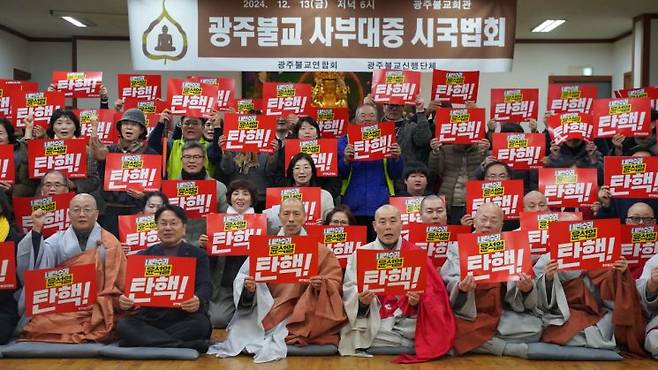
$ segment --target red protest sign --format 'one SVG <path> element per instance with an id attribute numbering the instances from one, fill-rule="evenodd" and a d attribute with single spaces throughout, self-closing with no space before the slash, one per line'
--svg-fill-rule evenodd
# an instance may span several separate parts
<path id="1" fill-rule="evenodd" d="M 263 84 L 263 104 L 264 114 L 270 116 L 287 116 L 291 114 L 300 115 L 305 114 L 310 107 L 312 99 L 312 85 L 303 83 L 287 83 L 267 82 Z"/>
<path id="2" fill-rule="evenodd" d="M 106 159 L 103 187 L 105 191 L 124 191 L 131 189 L 144 192 L 147 191 L 158 191 L 160 188 L 162 177 L 161 173 L 162 159 L 161 155 L 109 153 Z"/>
<path id="3" fill-rule="evenodd" d="M 549 250 L 551 260 L 557 260 L 559 270 L 589 270 L 612 266 L 614 262 L 621 258 L 621 226 L 618 219 L 600 219 L 589 221 L 565 221 L 550 223 L 549 228 Z"/>
<path id="4" fill-rule="evenodd" d="M 156 244 L 160 242 L 157 231 L 157 227 L 154 215 L 123 215 L 118 217 L 119 240 L 124 248 L 125 254 L 132 254 Z"/>
<path id="5" fill-rule="evenodd" d="M 633 136 L 647 136 L 651 135 L 651 127 L 650 114 L 651 104 L 649 98 L 625 98 L 621 99 L 597 99 L 594 101 L 592 113 L 595 126 L 594 138 L 607 138 L 612 137 L 616 134 L 621 134 L 628 137 Z"/>
<path id="6" fill-rule="evenodd" d="M 615 198 L 658 198 L 658 157 L 626 157 L 606 156 L 604 159 L 604 184 L 609 187 L 611 196 Z"/>
<path id="7" fill-rule="evenodd" d="M 485 130 L 486 124 L 485 119 L 485 109 L 481 108 L 461 109 L 441 108 L 437 108 L 435 120 L 436 124 L 435 133 L 435 137 L 443 144 L 471 144 L 485 137 Z"/>
<path id="8" fill-rule="evenodd" d="M 548 252 L 548 239 L 549 237 L 548 230 L 550 223 L 563 220 L 582 220 L 582 213 L 578 212 L 520 212 L 520 218 L 521 230 L 527 231 L 530 251 L 533 256 L 540 256 Z"/>
<path id="9" fill-rule="evenodd" d="M 118 90 L 118 97 L 121 99 L 125 99 L 129 98 L 150 101 L 161 98 L 162 82 L 161 74 L 117 74 Z"/>
<path id="10" fill-rule="evenodd" d="M 577 208 L 589 204 L 593 204 L 597 199 L 598 193 L 597 170 L 594 168 L 539 168 L 539 191 L 545 195 L 549 206 L 554 207 L 573 207 Z"/>
<path id="11" fill-rule="evenodd" d="M 447 102 L 455 104 L 464 104 L 467 102 L 471 102 L 475 103 L 477 100 L 480 71 L 448 71 L 435 69 L 433 72 L 432 84 L 433 100 L 441 102 Z"/>
<path id="12" fill-rule="evenodd" d="M 309 234 L 314 235 L 319 235 L 321 245 L 331 250 L 338 260 L 342 268 L 346 267 L 348 257 L 356 250 L 367 243 L 367 226 L 346 226 L 324 225 L 309 225 L 305 227 Z"/>
<path id="13" fill-rule="evenodd" d="M 207 251 L 209 255 L 217 256 L 236 255 L 248 255 L 253 236 L 267 235 L 267 220 L 265 215 L 259 214 L 223 214 L 209 213 L 206 218 L 206 235 L 208 235 Z"/>
<path id="14" fill-rule="evenodd" d="M 23 91 L 22 85 L 20 84 L 12 83 L 15 81 L 4 81 L 0 80 L 0 118 L 6 118 L 11 119 L 13 115 L 13 107 Z M 38 90 L 38 86 L 36 90 L 26 90 L 26 92 Z"/>
<path id="15" fill-rule="evenodd" d="M 190 81 L 199 82 L 203 84 L 211 85 L 217 87 L 217 110 L 222 111 L 227 111 L 235 105 L 235 80 L 231 78 L 221 77 L 206 77 L 188 76 L 187 80 Z"/>
<path id="16" fill-rule="evenodd" d="M 518 274 L 524 273 L 531 277 L 532 273 L 531 255 L 527 241 L 527 233 L 520 231 L 492 234 L 475 234 L 467 233 L 458 235 L 460 272 L 462 280 L 471 275 L 477 283 L 495 283 L 519 280 Z"/>
<path id="17" fill-rule="evenodd" d="M 15 171 L 14 150 L 14 146 L 11 144 L 2 144 L 0 147 L 0 181 L 15 184 Z"/>
<path id="18" fill-rule="evenodd" d="M 378 294 L 388 294 L 403 295 L 407 292 L 423 292 L 425 286 L 427 262 L 427 252 L 421 249 L 407 249 L 386 251 L 382 250 L 356 249 L 357 273 L 357 284 L 359 292 L 372 292 Z"/>
<path id="19" fill-rule="evenodd" d="M 492 154 L 496 159 L 505 163 L 514 169 L 519 170 L 535 169 L 543 166 L 543 159 L 546 155 L 545 140 L 544 134 L 538 133 L 493 133 Z"/>
<path id="20" fill-rule="evenodd" d="M 17 225 L 22 233 L 27 233 L 31 231 L 32 225 L 31 213 L 40 208 L 47 213 L 44 220 L 44 225 L 41 233 L 45 238 L 59 231 L 64 230 L 69 227 L 70 223 L 68 212 L 69 204 L 75 193 L 69 192 L 70 193 L 59 194 L 51 196 L 39 197 L 13 197 L 14 213 Z"/>
<path id="21" fill-rule="evenodd" d="M 307 223 L 314 224 L 319 220 L 321 220 L 321 187 L 298 187 L 294 188 L 290 187 L 277 187 L 273 188 L 271 187 L 266 189 L 266 208 L 272 208 L 275 206 L 279 206 L 284 200 L 292 198 L 299 199 L 304 205 L 307 217 Z"/>
<path id="22" fill-rule="evenodd" d="M 547 128 L 552 141 L 558 145 L 570 139 L 574 139 L 589 140 L 593 138 L 594 127 L 593 118 L 590 114 L 578 113 L 562 113 L 564 114 L 548 116 L 547 124 Z"/>
<path id="23" fill-rule="evenodd" d="M 403 234 L 407 234 L 407 240 L 417 246 L 427 251 L 427 256 L 431 259 L 434 266 L 438 268 L 442 266 L 447 259 L 447 253 L 450 248 L 458 248 L 457 237 L 458 234 L 467 233 L 471 233 L 471 227 L 464 225 L 444 225 L 416 223 L 411 223 L 403 227 Z"/>
<path id="24" fill-rule="evenodd" d="M 104 144 L 108 145 L 118 142 L 118 135 L 114 123 L 120 118 L 120 114 L 113 110 L 105 109 L 83 109 L 81 110 L 77 109 L 73 112 L 79 117 L 81 128 L 81 137 L 91 138 L 91 126 L 92 118 L 95 117 L 98 122 L 98 129 L 97 131 L 99 140 Z"/>
<path id="25" fill-rule="evenodd" d="M 318 245 L 319 239 L 315 234 L 311 236 L 277 237 L 268 237 L 262 236 L 254 237 L 254 241 L 249 250 L 249 272 L 254 278 L 256 282 L 275 283 L 295 283 L 306 282 L 312 277 L 318 275 Z"/>
<path id="26" fill-rule="evenodd" d="M 651 109 L 658 109 L 658 86 L 650 86 L 649 87 L 629 89 L 617 90 L 615 92 L 615 98 L 649 98 L 651 102 Z"/>
<path id="27" fill-rule="evenodd" d="M 317 108 L 311 107 L 311 116 L 315 119 L 319 126 L 320 130 L 320 137 L 325 138 L 334 138 L 342 136 L 346 134 L 346 128 L 349 123 L 349 112 L 348 108 Z"/>
<path id="28" fill-rule="evenodd" d="M 163 110 L 168 108 L 167 104 L 168 103 L 160 99 L 146 101 L 133 98 L 124 98 L 124 109 L 126 110 L 134 108 L 140 109 L 143 113 L 147 114 L 160 114 Z"/>
<path id="29" fill-rule="evenodd" d="M 658 252 L 658 225 L 621 225 L 621 257 L 625 258 L 630 266 L 644 266 L 644 263 Z"/>
<path id="30" fill-rule="evenodd" d="M 300 140 L 298 139 L 287 139 L 285 147 L 285 157 L 284 168 L 287 174 L 289 162 L 298 153 L 305 153 L 311 156 L 315 165 L 318 177 L 333 177 L 338 175 L 338 170 L 337 139 Z"/>
<path id="31" fill-rule="evenodd" d="M 401 70 L 391 70 L 381 69 L 379 70 L 374 70 L 372 79 L 371 94 L 375 103 L 382 104 L 393 104 L 397 105 L 414 104 L 420 90 L 420 72 Z"/>
<path id="32" fill-rule="evenodd" d="M 100 88 L 103 83 L 102 80 L 103 73 L 99 71 L 85 72 L 77 72 L 55 71 L 52 74 L 52 82 L 55 86 L 56 91 L 64 92 L 66 97 L 79 98 L 96 98 L 100 96 Z"/>
<path id="33" fill-rule="evenodd" d="M 273 116 L 257 115 L 241 115 L 229 113 L 225 115 L 223 132 L 226 139 L 223 150 L 238 152 L 273 153 L 272 141 L 276 138 L 276 120 Z"/>
<path id="34" fill-rule="evenodd" d="M 551 111 L 555 114 L 568 113 L 590 113 L 593 101 L 597 96 L 597 87 L 593 85 L 551 84 L 549 83 L 547 105 L 547 111 Z"/>
<path id="35" fill-rule="evenodd" d="M 169 203 L 183 208 L 189 218 L 200 218 L 208 213 L 217 211 L 217 181 L 213 179 L 208 180 L 162 180 L 162 191 L 169 199 Z"/>
<path id="36" fill-rule="evenodd" d="M 218 87 L 198 82 L 172 79 L 167 82 L 167 105 L 173 115 L 178 115 L 196 117 L 209 117 L 217 104 Z"/>
<path id="37" fill-rule="evenodd" d="M 92 305 L 96 302 L 97 293 L 96 282 L 96 269 L 94 263 L 75 266 L 25 271 L 25 307 L 27 316 L 34 316 L 43 314 L 75 312 Z"/>
<path id="38" fill-rule="evenodd" d="M 134 301 L 136 306 L 149 307 L 163 307 L 167 308 L 180 307 L 180 303 L 192 298 L 195 293 L 196 269 L 196 257 L 171 257 L 134 254 L 127 256 L 126 279 L 126 290 L 124 294 Z"/>
<path id="39" fill-rule="evenodd" d="M 258 112 L 262 111 L 262 99 L 244 98 L 242 99 L 235 99 L 234 106 L 236 110 L 236 113 L 241 114 L 254 114 L 254 112 Z"/>
<path id="40" fill-rule="evenodd" d="M 490 118 L 497 121 L 518 122 L 522 122 L 527 121 L 532 118 L 536 120 L 538 116 L 538 103 L 539 89 L 491 89 L 491 109 Z"/>
<path id="41" fill-rule="evenodd" d="M 409 196 L 407 197 L 389 197 L 389 204 L 393 206 L 399 210 L 401 214 L 401 220 L 403 225 L 406 225 L 414 223 L 422 222 L 420 214 L 421 210 L 421 202 L 424 196 Z"/>
<path id="42" fill-rule="evenodd" d="M 348 138 L 348 142 L 354 146 L 354 161 L 367 161 L 378 160 L 391 156 L 390 149 L 391 145 L 396 144 L 395 124 L 391 122 L 385 122 L 377 124 L 365 126 L 352 124 L 349 124 L 347 130 Z"/>
<path id="43" fill-rule="evenodd" d="M 39 125 L 45 128 L 48 124 L 51 117 L 55 110 L 65 108 L 65 100 L 64 93 L 60 92 L 30 92 L 24 93 L 22 92 L 15 96 L 16 100 L 14 105 L 12 100 L 13 116 L 15 120 L 15 126 L 19 128 L 25 127 L 24 119 L 29 115 L 33 116 L 35 125 Z"/>
<path id="44" fill-rule="evenodd" d="M 16 276 L 16 255 L 14 242 L 0 242 L 0 290 L 14 289 L 17 287 Z"/>
<path id="45" fill-rule="evenodd" d="M 524 194 L 523 180 L 485 181 L 480 181 L 468 180 L 466 183 L 466 208 L 467 212 L 473 215 L 482 204 L 489 203 L 494 203 L 500 206 L 503 210 L 505 219 L 517 219 L 519 216 L 519 212 L 522 206 L 522 201 Z"/>
<path id="46" fill-rule="evenodd" d="M 58 170 L 70 178 L 83 178 L 87 177 L 87 139 L 62 139 L 64 140 L 53 139 L 49 140 L 37 139 L 28 141 L 28 164 L 30 171 L 30 178 L 35 179 L 43 178 L 50 170 Z"/>

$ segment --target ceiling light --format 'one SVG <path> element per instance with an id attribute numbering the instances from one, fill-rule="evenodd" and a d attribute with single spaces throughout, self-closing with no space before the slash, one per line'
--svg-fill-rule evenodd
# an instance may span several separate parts
<path id="1" fill-rule="evenodd" d="M 76 27 L 85 28 L 88 26 L 77 19 L 70 16 L 62 16 L 61 18 L 76 26 Z"/>
<path id="2" fill-rule="evenodd" d="M 556 20 L 548 19 L 550 20 L 546 20 L 537 26 L 531 31 L 534 32 L 549 32 L 551 31 L 565 22 L 565 20 L 564 19 L 560 19 Z"/>

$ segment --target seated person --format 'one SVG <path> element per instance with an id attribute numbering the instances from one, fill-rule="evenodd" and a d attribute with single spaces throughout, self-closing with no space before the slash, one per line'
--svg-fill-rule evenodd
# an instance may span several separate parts
<path id="1" fill-rule="evenodd" d="M 23 330 L 20 339 L 30 341 L 40 341 L 70 343 L 80 343 L 90 341 L 101 342 L 112 339 L 117 318 L 114 309 L 118 303 L 119 293 L 124 285 L 125 257 L 120 244 L 114 235 L 101 228 L 97 222 L 98 212 L 95 198 L 89 194 L 82 193 L 75 196 L 70 203 L 68 213 L 71 223 L 67 229 L 58 232 L 44 240 L 41 233 L 47 212 L 39 209 L 32 213 L 33 230 L 20 241 L 17 247 L 17 275 L 22 286 L 24 286 L 24 273 L 28 270 L 61 267 L 61 268 L 87 264 L 95 264 L 97 269 L 97 302 L 88 309 L 70 313 L 38 315 L 34 317 L 27 323 L 28 319 L 24 316 L 25 312 L 23 291 L 19 300 L 19 311 L 22 316 L 19 326 Z"/>
<path id="2" fill-rule="evenodd" d="M 655 359 L 658 355 L 658 327 L 658 254 L 647 261 L 640 277 L 636 282 L 636 285 L 642 306 L 649 319 L 649 322 L 645 329 L 644 349 L 650 353 Z"/>
<path id="3" fill-rule="evenodd" d="M 343 288 L 343 299 L 349 322 L 342 328 L 339 350 L 341 355 L 356 355 L 358 351 L 374 347 L 416 347 L 416 356 L 403 357 L 400 362 L 413 362 L 426 361 L 443 356 L 450 350 L 455 336 L 454 327 L 455 323 L 445 287 L 431 261 L 427 258 L 426 283 L 424 294 L 408 292 L 403 296 L 377 294 L 367 291 L 359 292 L 357 281 L 356 255 L 352 254 L 348 260 Z M 384 205 L 377 210 L 373 224 L 377 237 L 375 241 L 359 248 L 387 251 L 409 249 L 416 249 L 414 245 L 400 237 L 402 225 L 400 211 L 391 205 Z"/>
<path id="4" fill-rule="evenodd" d="M 235 356 L 244 350 L 255 355 L 255 362 L 265 362 L 287 357 L 287 344 L 305 346 L 310 344 L 329 345 L 338 345 L 339 339 L 338 334 L 346 319 L 341 298 L 342 272 L 339 262 L 332 252 L 324 246 L 318 246 L 318 275 L 310 278 L 309 283 L 286 284 L 274 284 L 256 283 L 249 271 L 249 258 L 244 262 L 234 282 L 234 301 L 236 305 L 236 312 L 228 327 L 228 337 L 226 341 L 212 346 L 208 353 L 223 357 Z M 297 199 L 287 199 L 282 202 L 279 211 L 280 222 L 283 226 L 279 232 L 278 236 L 290 236 L 307 235 L 303 227 L 306 216 L 302 202 Z"/>
<path id="5" fill-rule="evenodd" d="M 537 302 L 537 295 L 533 280 L 525 274 L 521 273 L 517 282 L 497 283 L 476 283 L 471 275 L 461 281 L 459 251 L 452 247 L 448 251 L 448 259 L 441 269 L 441 274 L 450 292 L 450 300 L 457 319 L 457 335 L 454 347 L 455 352 L 459 355 L 469 352 L 524 357 L 527 351 L 526 343 L 538 341 L 541 336 L 542 328 L 541 320 L 533 315 Z M 474 218 L 475 233 L 493 234 L 501 232 L 503 223 L 503 210 L 495 203 L 485 203 L 478 208 Z"/>
<path id="6" fill-rule="evenodd" d="M 195 292 L 193 297 L 181 303 L 179 308 L 136 307 L 133 301 L 125 295 L 120 295 L 119 306 L 123 311 L 128 311 L 128 315 L 119 320 L 117 327 L 120 346 L 129 347 L 154 347 L 191 348 L 203 353 L 207 351 L 208 343 L 212 330 L 208 314 L 208 302 L 212 289 L 210 281 L 208 256 L 204 250 L 193 246 L 184 241 L 187 221 L 187 217 L 184 210 L 177 206 L 166 204 L 156 212 L 155 217 L 160 243 L 137 253 L 143 255 L 191 257 L 196 258 Z"/>

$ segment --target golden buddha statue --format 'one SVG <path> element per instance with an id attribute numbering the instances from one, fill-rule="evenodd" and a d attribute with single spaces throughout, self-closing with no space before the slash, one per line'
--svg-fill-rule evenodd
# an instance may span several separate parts
<path id="1" fill-rule="evenodd" d="M 315 84 L 312 90 L 312 99 L 315 106 L 322 108 L 341 108 L 348 107 L 348 103 L 347 100 L 350 89 L 346 84 L 344 78 L 344 73 L 340 72 L 316 72 L 314 78 Z"/>

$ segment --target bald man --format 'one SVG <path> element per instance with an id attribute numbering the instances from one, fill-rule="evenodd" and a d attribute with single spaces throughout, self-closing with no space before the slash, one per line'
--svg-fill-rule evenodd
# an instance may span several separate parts
<path id="1" fill-rule="evenodd" d="M 547 203 L 547 200 L 544 194 L 538 191 L 534 190 L 529 192 L 524 196 L 523 200 L 524 212 L 546 212 L 550 210 Z"/>
<path id="2" fill-rule="evenodd" d="M 441 274 L 450 292 L 450 301 L 457 318 L 457 336 L 454 347 L 455 353 L 460 355 L 468 352 L 525 357 L 527 350 L 527 343 L 538 341 L 541 336 L 542 328 L 541 320 L 533 315 L 537 305 L 537 293 L 532 280 L 527 274 L 520 273 L 516 282 L 510 281 L 506 283 L 476 283 L 471 275 L 461 280 L 460 273 L 459 250 L 451 247 L 448 251 L 448 259 L 441 269 Z M 478 208 L 473 221 L 476 233 L 491 234 L 500 233 L 503 226 L 503 210 L 495 203 L 485 203 Z"/>
<path id="3" fill-rule="evenodd" d="M 445 203 L 444 198 L 440 197 L 436 195 L 426 195 L 421 201 L 421 212 L 420 214 L 422 223 L 429 224 L 447 225 L 447 211 Z"/>
<path id="4" fill-rule="evenodd" d="M 32 215 L 33 229 L 20 242 L 17 249 L 17 274 L 23 287 L 25 270 L 68 267 L 93 263 L 97 269 L 97 283 L 98 293 L 97 302 L 88 310 L 62 314 L 49 314 L 36 316 L 23 328 L 21 339 L 28 340 L 70 343 L 93 341 L 101 342 L 113 338 L 116 320 L 113 308 L 118 307 L 118 300 L 124 284 L 125 258 L 119 242 L 114 235 L 101 228 L 97 222 L 98 212 L 95 198 L 91 194 L 82 193 L 75 196 L 70 203 L 68 213 L 71 223 L 67 229 L 58 232 L 44 240 L 41 234 L 45 220 L 48 214 L 42 210 L 36 210 Z M 25 309 L 22 297 L 19 302 L 19 311 L 23 316 Z M 18 328 L 26 324 L 27 319 L 24 315 Z"/>
<path id="5" fill-rule="evenodd" d="M 287 357 L 287 345 L 304 346 L 311 344 L 337 346 L 339 339 L 338 334 L 346 319 L 342 304 L 341 288 L 342 284 L 342 270 L 336 257 L 328 248 L 318 244 L 318 275 L 310 278 L 309 283 L 285 284 L 275 284 L 257 283 L 249 271 L 249 258 L 244 262 L 234 282 L 234 302 L 236 302 L 236 313 L 227 328 L 228 334 L 227 340 L 211 347 L 208 353 L 223 357 L 236 356 L 244 350 L 254 355 L 255 362 L 267 362 Z M 288 199 L 283 201 L 279 210 L 279 219 L 282 226 L 277 236 L 283 237 L 306 236 L 306 231 L 302 228 L 307 216 L 302 202 L 297 199 Z"/>
<path id="6" fill-rule="evenodd" d="M 402 296 L 378 294 L 367 291 L 360 292 L 357 283 L 357 258 L 355 253 L 348 258 L 343 289 L 343 299 L 349 322 L 341 331 L 341 339 L 339 350 L 341 355 L 357 355 L 372 347 L 415 347 L 416 356 L 404 356 L 398 359 L 401 362 L 414 362 L 425 361 L 440 357 L 448 352 L 454 338 L 454 321 L 445 287 L 428 257 L 426 267 L 426 288 L 423 294 L 408 292 Z M 361 247 L 363 249 L 389 251 L 420 249 L 400 237 L 402 224 L 399 210 L 391 205 L 384 205 L 377 209 L 373 223 L 377 237 L 375 241 Z M 433 199 L 429 199 L 425 206 L 432 206 Z"/>

